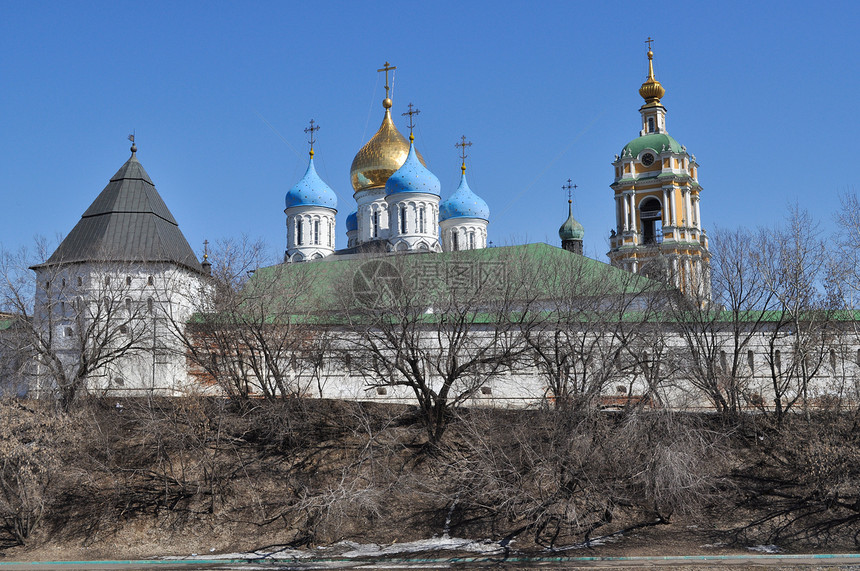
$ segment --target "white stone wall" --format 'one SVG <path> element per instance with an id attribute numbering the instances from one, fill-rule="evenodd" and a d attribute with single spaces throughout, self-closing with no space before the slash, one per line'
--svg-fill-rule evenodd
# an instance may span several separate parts
<path id="1" fill-rule="evenodd" d="M 335 227 L 335 210 L 317 206 L 297 206 L 286 209 L 287 243 L 286 257 L 285 261 L 292 262 L 300 262 L 318 259 L 334 253 L 336 232 Z"/>
<path id="2" fill-rule="evenodd" d="M 447 252 L 487 248 L 487 233 L 488 221 L 477 218 L 468 218 L 458 217 L 442 221 L 440 224 L 441 228 L 443 250 Z"/>

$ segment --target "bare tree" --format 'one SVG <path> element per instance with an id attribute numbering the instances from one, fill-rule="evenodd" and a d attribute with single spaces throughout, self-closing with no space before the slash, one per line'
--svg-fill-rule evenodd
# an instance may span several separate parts
<path id="1" fill-rule="evenodd" d="M 0 308 L 16 316 L 19 336 L 17 345 L 28 350 L 31 362 L 29 373 L 35 377 L 35 393 L 56 395 L 63 410 L 69 410 L 80 393 L 87 390 L 89 382 L 98 377 L 100 388 L 126 383 L 125 374 L 130 362 L 153 348 L 150 320 L 146 318 L 150 308 L 140 297 L 136 283 L 141 270 L 137 265 L 107 262 L 91 265 L 54 263 L 33 266 L 28 251 L 23 249 L 16 253 L 0 251 L 0 269 L 3 281 L 0 291 Z M 38 259 L 44 259 L 45 248 L 37 248 Z M 35 281 L 27 267 L 37 270 Z"/>
<path id="2" fill-rule="evenodd" d="M 436 444 L 441 440 L 455 409 L 468 401 L 482 388 L 504 373 L 516 369 L 526 350 L 522 328 L 527 325 L 534 298 L 529 289 L 522 287 L 521 269 L 527 265 L 529 253 L 525 247 L 493 248 L 492 257 L 485 250 L 433 256 L 401 255 L 368 260 L 354 266 L 355 271 L 344 278 L 352 283 L 340 284 L 343 317 L 350 329 L 344 342 L 362 364 L 372 386 L 406 389 L 417 400 L 429 443 Z"/>

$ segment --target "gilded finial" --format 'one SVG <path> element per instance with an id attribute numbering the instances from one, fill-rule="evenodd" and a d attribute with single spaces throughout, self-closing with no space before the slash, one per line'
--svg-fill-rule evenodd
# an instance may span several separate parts
<path id="1" fill-rule="evenodd" d="M 309 154 L 312 159 L 314 154 L 313 146 L 315 142 L 315 132 L 319 130 L 320 126 L 315 124 L 315 120 L 311 118 L 309 127 L 304 129 L 304 133 L 309 133 L 309 137 L 308 142 L 310 146 Z"/>
<path id="2" fill-rule="evenodd" d="M 665 94 L 665 90 L 658 80 L 654 77 L 653 62 L 653 52 L 651 46 L 654 40 L 649 36 L 645 43 L 649 45 L 647 54 L 649 65 L 649 71 L 646 80 L 640 88 L 639 93 L 648 104 L 659 104 L 660 100 Z"/>
<path id="3" fill-rule="evenodd" d="M 465 135 L 463 135 L 460 142 L 456 143 L 455 146 L 461 149 L 460 153 L 460 157 L 462 161 L 461 170 L 464 175 L 466 170 L 465 160 L 468 155 L 466 153 L 466 147 L 472 146 L 472 142 L 467 142 Z"/>
<path id="4" fill-rule="evenodd" d="M 383 102 L 383 107 L 386 109 L 390 109 L 393 104 L 389 94 L 390 87 L 389 84 L 388 72 L 392 71 L 397 69 L 396 66 L 390 66 L 390 63 L 386 61 L 383 68 L 376 70 L 379 72 L 385 72 L 385 86 L 384 86 L 386 94 L 385 98 Z"/>
<path id="5" fill-rule="evenodd" d="M 204 254 L 203 258 L 204 260 L 204 264 L 208 259 L 208 247 L 209 243 L 208 239 L 203 241 L 204 249 Z"/>
<path id="6" fill-rule="evenodd" d="M 137 148 L 135 144 L 135 136 L 134 132 L 128 136 L 128 140 L 132 142 L 132 146 L 131 146 L 130 150 L 132 154 L 136 154 Z"/>
<path id="7" fill-rule="evenodd" d="M 402 112 L 402 116 L 409 116 L 409 122 L 408 126 L 410 130 L 410 134 L 409 138 L 411 142 L 414 141 L 414 137 L 413 132 L 415 124 L 414 123 L 414 117 L 420 113 L 420 109 L 414 108 L 413 103 L 410 102 L 408 105 L 408 111 L 403 113 Z"/>

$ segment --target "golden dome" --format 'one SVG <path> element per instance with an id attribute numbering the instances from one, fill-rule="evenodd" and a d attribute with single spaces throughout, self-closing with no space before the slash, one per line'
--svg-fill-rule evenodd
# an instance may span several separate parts
<path id="1" fill-rule="evenodd" d="M 648 55 L 649 63 L 649 76 L 639 89 L 640 97 L 641 95 L 647 104 L 659 104 L 660 100 L 665 94 L 665 90 L 658 80 L 656 80 L 654 76 L 653 65 L 653 53 L 649 47 Z"/>
<path id="2" fill-rule="evenodd" d="M 355 192 L 375 187 L 383 187 L 390 176 L 404 164 L 409 152 L 409 142 L 396 128 L 391 118 L 390 110 L 391 102 L 387 97 L 383 105 L 385 109 L 385 116 L 379 129 L 376 133 L 357 153 L 351 165 L 350 174 L 351 183 Z M 426 166 L 425 159 L 415 150 L 422 165 Z"/>

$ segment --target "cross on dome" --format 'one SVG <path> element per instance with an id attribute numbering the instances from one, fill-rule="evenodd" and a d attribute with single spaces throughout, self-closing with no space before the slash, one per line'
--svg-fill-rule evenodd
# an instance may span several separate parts
<path id="1" fill-rule="evenodd" d="M 310 155 L 312 158 L 314 153 L 313 146 L 315 142 L 315 132 L 319 130 L 320 128 L 319 124 L 315 125 L 315 120 L 311 118 L 309 127 L 304 129 L 304 133 L 309 133 L 309 138 L 308 142 L 310 146 Z"/>
<path id="2" fill-rule="evenodd" d="M 468 155 L 466 153 L 466 147 L 472 146 L 472 142 L 467 142 L 465 134 L 461 136 L 461 141 L 455 144 L 455 146 L 461 149 L 460 153 L 460 157 L 462 161 L 461 169 L 464 174 L 466 169 L 465 160 Z"/>
<path id="3" fill-rule="evenodd" d="M 566 184 L 561 187 L 567 191 L 568 197 L 568 202 L 572 204 L 572 191 L 579 187 L 575 184 L 572 184 L 572 181 L 569 177 Z"/>
<path id="4" fill-rule="evenodd" d="M 386 61 L 383 68 L 376 70 L 379 72 L 385 72 L 385 87 L 386 95 L 382 105 L 387 109 L 390 109 L 392 105 L 392 101 L 389 95 L 390 85 L 389 87 L 388 72 L 390 71 L 397 70 L 396 66 L 390 66 L 390 63 Z"/>
<path id="5" fill-rule="evenodd" d="M 415 124 L 414 123 L 414 117 L 420 113 L 420 109 L 414 108 L 413 103 L 410 102 L 408 105 L 408 111 L 403 113 L 402 112 L 402 116 L 409 116 L 409 122 L 408 126 L 410 130 L 410 141 L 414 141 L 414 137 L 413 132 Z"/>

